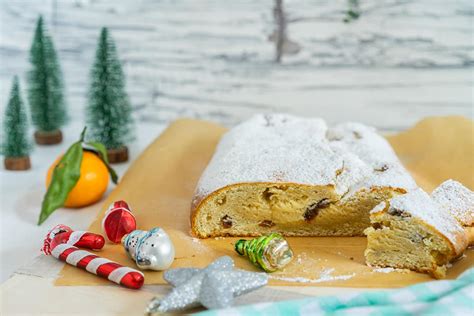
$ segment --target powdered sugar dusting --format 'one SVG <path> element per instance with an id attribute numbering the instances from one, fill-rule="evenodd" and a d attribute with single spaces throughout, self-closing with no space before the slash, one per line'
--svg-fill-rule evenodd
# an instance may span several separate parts
<path id="1" fill-rule="evenodd" d="M 307 283 L 318 283 L 335 281 L 342 280 L 347 280 L 355 276 L 355 272 L 350 274 L 333 276 L 332 273 L 333 273 L 335 269 L 333 268 L 328 268 L 321 271 L 321 272 L 318 279 L 314 279 L 302 277 L 287 277 L 275 275 L 269 275 L 269 278 L 272 279 L 284 281 L 288 282 Z"/>
<path id="2" fill-rule="evenodd" d="M 231 184 L 247 182 L 294 182 L 304 184 L 322 185 L 335 184 L 336 171 L 342 168 L 343 164 L 342 158 L 334 153 L 329 146 L 328 142 L 324 142 L 327 126 L 323 120 L 299 118 L 285 115 L 275 114 L 271 115 L 258 115 L 236 126 L 223 136 L 212 159 L 203 174 L 198 185 L 198 195 L 206 195 L 218 189 Z"/>
<path id="3" fill-rule="evenodd" d="M 472 226 L 474 223 L 474 192 L 473 192 L 458 182 L 453 180 L 447 180 L 434 190 L 431 195 L 432 199 L 439 203 L 441 206 L 451 212 L 461 225 L 468 226 Z"/>
<path id="4" fill-rule="evenodd" d="M 371 214 L 376 213 L 383 211 L 386 207 L 386 202 L 382 202 L 380 203 L 373 208 L 370 212 Z"/>
<path id="5" fill-rule="evenodd" d="M 269 114 L 265 115 L 257 115 L 233 128 L 223 136 L 212 159 L 203 173 L 197 187 L 196 197 L 203 197 L 216 190 L 232 184 L 250 182 L 288 182 L 313 185 L 334 185 L 337 193 L 342 195 L 354 188 L 369 188 L 373 186 L 387 186 L 410 189 L 416 186 L 412 178 L 400 163 L 387 141 L 376 133 L 374 129 L 361 124 L 351 123 L 342 124 L 330 129 L 322 119 L 314 118 L 303 118 L 282 114 Z"/>
<path id="6" fill-rule="evenodd" d="M 413 179 L 402 165 L 389 143 L 384 138 L 379 135 L 373 127 L 367 126 L 359 123 L 350 122 L 339 124 L 327 130 L 327 137 L 331 143 L 331 148 L 339 148 L 344 151 L 350 152 L 359 158 L 365 165 L 364 178 L 352 187 L 349 196 L 363 188 L 382 187 L 387 187 L 402 188 L 408 191 L 415 189 L 417 186 Z"/>
<path id="7" fill-rule="evenodd" d="M 401 213 L 401 216 L 410 215 L 421 219 L 425 222 L 438 230 L 442 234 L 448 238 L 455 247 L 457 253 L 461 253 L 465 247 L 465 243 L 459 242 L 459 236 L 465 237 L 464 229 L 461 226 L 449 212 L 445 210 L 437 203 L 431 199 L 429 195 L 420 188 L 419 188 L 406 194 L 394 197 L 390 200 L 388 212 L 394 214 Z"/>

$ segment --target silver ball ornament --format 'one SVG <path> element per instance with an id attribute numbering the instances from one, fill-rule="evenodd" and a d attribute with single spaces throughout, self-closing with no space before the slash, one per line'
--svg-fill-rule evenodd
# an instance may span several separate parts
<path id="1" fill-rule="evenodd" d="M 174 245 L 166 232 L 161 228 L 157 227 L 148 231 L 138 230 L 133 231 L 122 239 L 122 244 L 129 255 L 136 263 L 140 269 L 149 270 L 155 270 L 160 271 L 169 268 L 174 260 L 175 252 Z"/>

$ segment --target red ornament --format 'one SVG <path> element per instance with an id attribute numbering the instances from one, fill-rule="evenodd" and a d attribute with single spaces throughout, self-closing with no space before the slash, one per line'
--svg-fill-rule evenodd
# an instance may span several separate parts
<path id="1" fill-rule="evenodd" d="M 102 227 L 105 234 L 110 241 L 114 243 L 120 243 L 123 237 L 131 232 L 136 229 L 136 220 L 130 209 L 128 205 L 125 201 L 117 201 L 113 202 L 105 214 L 102 223 Z"/>
<path id="2" fill-rule="evenodd" d="M 102 249 L 105 243 L 104 237 L 98 234 L 93 233 L 85 231 L 74 231 L 69 227 L 63 224 L 59 224 L 52 228 L 48 233 L 45 238 L 44 243 L 42 250 L 46 255 L 51 254 L 51 250 L 55 248 L 59 244 L 66 244 L 89 249 L 96 250 Z"/>

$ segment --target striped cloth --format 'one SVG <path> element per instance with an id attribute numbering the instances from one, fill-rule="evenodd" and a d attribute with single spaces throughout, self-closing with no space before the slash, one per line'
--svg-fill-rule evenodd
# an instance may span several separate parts
<path id="1" fill-rule="evenodd" d="M 266 315 L 270 316 L 291 315 L 418 315 L 474 315 L 474 268 L 471 268 L 454 280 L 447 280 L 422 283 L 396 290 L 386 290 L 375 292 L 367 292 L 345 295 L 318 297 L 272 303 L 266 303 L 216 310 L 210 310 L 199 314 L 201 315 L 212 316 Z"/>

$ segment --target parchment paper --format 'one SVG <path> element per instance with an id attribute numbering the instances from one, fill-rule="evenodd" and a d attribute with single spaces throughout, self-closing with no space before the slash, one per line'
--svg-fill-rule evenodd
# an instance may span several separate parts
<path id="1" fill-rule="evenodd" d="M 234 252 L 233 245 L 238 238 L 200 239 L 191 237 L 189 219 L 191 198 L 200 175 L 212 155 L 217 142 L 226 129 L 213 123 L 183 118 L 171 124 L 167 130 L 150 145 L 132 165 L 123 177 L 120 183 L 103 204 L 95 222 L 90 227 L 90 231 L 101 233 L 101 219 L 110 202 L 120 199 L 126 200 L 132 208 L 137 220 L 138 228 L 146 230 L 159 226 L 168 232 L 176 248 L 176 257 L 172 267 L 203 267 L 219 256 L 228 255 L 235 259 L 237 267 L 254 271 L 259 270 Z M 271 285 L 293 285 L 355 287 L 399 287 L 433 279 L 426 275 L 412 272 L 395 272 L 385 273 L 366 266 L 363 254 L 366 244 L 365 237 L 306 237 L 304 238 L 287 238 L 295 253 L 295 259 L 284 270 L 272 274 Z M 410 130 L 387 137 L 404 164 L 411 172 L 420 186 L 429 192 L 447 178 L 457 179 L 473 190 L 474 121 L 460 117 L 426 118 Z M 109 285 L 108 281 L 66 264 L 55 285 Z M 135 268 L 134 262 L 128 258 L 121 245 L 108 244 L 97 254 Z M 448 279 L 455 277 L 474 264 L 474 251 L 468 250 L 465 257 L 454 264 L 448 273 Z M 161 272 L 147 272 L 145 276 L 146 284 L 165 284 Z"/>

